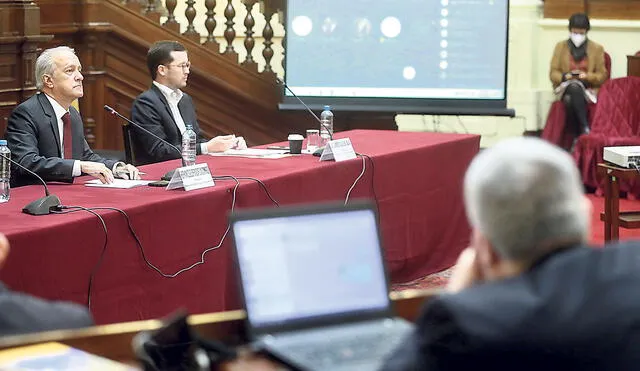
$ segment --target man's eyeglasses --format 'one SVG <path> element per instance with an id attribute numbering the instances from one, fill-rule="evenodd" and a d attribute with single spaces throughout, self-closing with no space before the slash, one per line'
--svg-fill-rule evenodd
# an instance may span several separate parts
<path id="1" fill-rule="evenodd" d="M 191 65 L 190 61 L 185 63 L 177 64 L 169 64 L 166 66 L 171 66 L 181 68 L 183 70 L 185 70 L 190 69 Z"/>

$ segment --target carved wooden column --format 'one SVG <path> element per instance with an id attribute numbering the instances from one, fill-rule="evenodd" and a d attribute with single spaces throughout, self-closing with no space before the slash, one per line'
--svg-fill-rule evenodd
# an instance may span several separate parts
<path id="1" fill-rule="evenodd" d="M 166 8 L 168 13 L 167 20 L 163 25 L 165 27 L 178 33 L 180 32 L 180 26 L 175 17 L 174 12 L 177 5 L 177 0 L 166 0 L 165 5 L 166 3 Z"/>
<path id="2" fill-rule="evenodd" d="M 226 19 L 225 25 L 227 26 L 224 32 L 224 37 L 227 43 L 227 45 L 223 53 L 223 55 L 233 61 L 238 62 L 238 55 L 235 51 L 233 44 L 236 35 L 234 27 L 235 23 L 233 20 L 236 14 L 235 9 L 232 3 L 232 0 L 228 0 L 227 6 L 226 6 L 224 11 L 224 15 Z"/>
<path id="3" fill-rule="evenodd" d="M 244 44 L 246 51 L 246 57 L 244 62 L 242 62 L 242 65 L 251 70 L 257 72 L 257 64 L 252 56 L 252 52 L 254 48 L 255 44 L 255 40 L 253 36 L 254 32 L 253 29 L 255 25 L 255 20 L 252 13 L 255 4 L 259 0 L 243 0 L 247 11 L 247 14 L 244 21 L 244 24 L 246 28 Z"/>
<path id="4" fill-rule="evenodd" d="M 187 19 L 188 23 L 186 27 L 186 31 L 182 35 L 196 42 L 200 43 L 200 34 L 196 30 L 193 22 L 197 14 L 197 12 L 194 6 L 196 0 L 186 0 L 187 7 L 185 11 L 185 16 Z"/>
<path id="5" fill-rule="evenodd" d="M 39 44 L 49 41 L 53 35 L 40 35 L 40 9 L 31 0 L 0 0 L 0 136 L 2 136 L 6 128 L 6 120 L 15 106 L 25 100 L 36 92 L 34 71 L 35 61 L 37 57 Z"/>
<path id="6" fill-rule="evenodd" d="M 217 52 L 221 49 L 218 43 L 215 38 L 214 33 L 217 23 L 215 19 L 215 12 L 216 0 L 205 0 L 205 6 L 207 10 L 206 15 L 205 26 L 208 32 L 207 37 L 203 45 Z"/>

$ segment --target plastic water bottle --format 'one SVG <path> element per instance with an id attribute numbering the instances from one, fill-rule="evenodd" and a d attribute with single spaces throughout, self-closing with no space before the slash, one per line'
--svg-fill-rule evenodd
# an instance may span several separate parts
<path id="1" fill-rule="evenodd" d="M 196 134 L 193 129 L 192 125 L 187 124 L 185 131 L 182 136 L 182 156 L 185 166 L 190 166 L 196 164 Z"/>
<path id="2" fill-rule="evenodd" d="M 10 195 L 10 166 L 11 164 L 8 158 L 11 158 L 11 153 L 7 145 L 7 140 L 0 140 L 0 154 L 4 155 L 0 157 L 0 203 L 3 203 L 9 201 Z"/>
<path id="3" fill-rule="evenodd" d="M 332 138 L 333 134 L 333 124 L 334 116 L 329 105 L 325 105 L 323 110 L 320 116 L 320 120 L 322 124 L 320 128 L 321 144 L 323 147 Z"/>

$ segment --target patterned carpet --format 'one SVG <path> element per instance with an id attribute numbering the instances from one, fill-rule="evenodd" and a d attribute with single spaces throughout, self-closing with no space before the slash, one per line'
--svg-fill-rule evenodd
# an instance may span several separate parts
<path id="1" fill-rule="evenodd" d="M 446 285 L 451 274 L 452 268 L 420 278 L 410 282 L 396 284 L 392 284 L 391 291 L 401 291 L 409 289 L 425 289 L 440 288 Z"/>
<path id="2" fill-rule="evenodd" d="M 391 287 L 392 291 L 400 291 L 410 289 L 424 289 L 445 287 L 451 274 L 452 268 L 449 269 L 420 278 L 410 282 L 395 284 Z M 604 239 L 603 224 L 600 220 L 600 214 L 604 209 L 604 198 L 591 194 L 586 195 L 593 205 L 591 235 L 590 243 L 596 246 L 602 246 Z M 640 200 L 620 199 L 620 211 L 636 210 L 640 210 Z M 620 228 L 620 240 L 633 239 L 640 239 L 640 229 L 628 229 Z"/>

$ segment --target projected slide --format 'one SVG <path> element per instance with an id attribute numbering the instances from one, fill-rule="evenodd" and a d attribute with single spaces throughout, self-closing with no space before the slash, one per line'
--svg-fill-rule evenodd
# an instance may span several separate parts
<path id="1" fill-rule="evenodd" d="M 297 95 L 327 97 L 374 97 L 505 100 L 507 26 L 507 0 L 289 0 L 287 11 L 286 66 L 286 81 Z"/>

